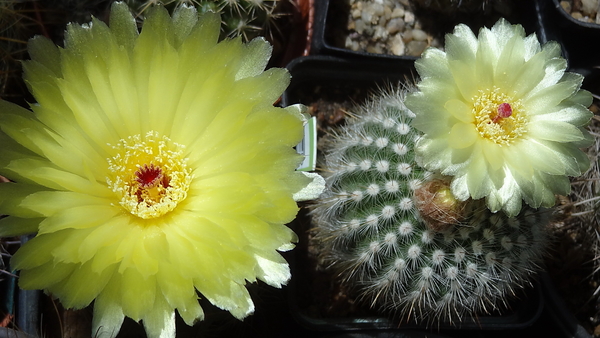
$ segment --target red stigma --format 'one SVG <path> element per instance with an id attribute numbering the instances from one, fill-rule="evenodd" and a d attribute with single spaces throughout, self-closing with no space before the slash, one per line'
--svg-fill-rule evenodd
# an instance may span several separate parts
<path id="1" fill-rule="evenodd" d="M 144 166 L 139 168 L 135 173 L 136 177 L 136 180 L 143 188 L 153 186 L 162 179 L 163 175 L 162 176 L 162 171 L 160 167 L 156 167 L 152 164 L 148 165 L 144 164 Z"/>
<path id="2" fill-rule="evenodd" d="M 502 103 L 498 106 L 497 111 L 497 115 L 493 118 L 492 122 L 495 123 L 499 121 L 500 119 L 510 117 L 512 114 L 512 108 L 509 103 Z"/>

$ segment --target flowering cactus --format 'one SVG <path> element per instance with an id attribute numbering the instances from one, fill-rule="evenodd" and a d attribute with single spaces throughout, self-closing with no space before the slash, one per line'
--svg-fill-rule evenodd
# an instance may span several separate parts
<path id="1" fill-rule="evenodd" d="M 245 284 L 259 280 L 279 288 L 290 279 L 289 266 L 278 252 L 292 249 L 297 237 L 287 226 L 299 210 L 293 196 L 307 185 L 308 179 L 295 169 L 302 159 L 293 148 L 303 136 L 303 119 L 299 107 L 279 108 L 272 106 L 289 83 L 289 73 L 283 69 L 265 69 L 272 47 L 262 38 L 245 44 L 239 39 L 218 42 L 220 17 L 210 13 L 199 17 L 194 7 L 180 6 L 171 17 L 160 5 L 149 11 L 140 34 L 126 4 L 113 3 L 109 26 L 96 19 L 86 25 L 71 24 L 67 29 L 64 48 L 60 48 L 44 37 L 33 38 L 28 45 L 31 60 L 24 62 L 25 79 L 37 101 L 29 110 L 0 100 L 0 173 L 17 183 L 0 183 L 0 214 L 10 215 L 0 220 L 0 237 L 38 232 L 36 236 L 17 251 L 10 264 L 20 271 L 19 286 L 26 289 L 43 289 L 59 299 L 66 308 L 82 308 L 94 301 L 93 337 L 116 337 L 125 316 L 142 321 L 149 337 L 175 337 L 175 311 L 189 326 L 205 317 L 198 301 L 199 294 L 240 320 L 255 310 Z"/>
<path id="2" fill-rule="evenodd" d="M 352 289 L 357 289 L 360 298 L 372 304 L 418 321 L 441 320 L 452 322 L 477 313 L 495 310 L 506 302 L 507 298 L 526 285 L 531 275 L 535 271 L 547 244 L 544 228 L 548 223 L 549 215 L 548 211 L 526 208 L 516 217 L 509 217 L 501 212 L 493 214 L 486 208 L 484 201 L 459 201 L 452 195 L 448 178 L 427 172 L 415 158 L 415 145 L 421 135 L 412 125 L 414 114 L 404 106 L 405 90 L 399 90 L 382 94 L 356 111 L 356 118 L 338 132 L 336 137 L 328 144 L 325 169 L 327 186 L 326 192 L 317 202 L 312 212 L 324 260 L 340 275 L 342 283 Z"/>
<path id="3" fill-rule="evenodd" d="M 421 79 L 418 85 L 419 90 L 408 97 L 405 103 L 416 115 L 413 125 L 424 134 L 416 149 L 421 164 L 426 168 L 452 177 L 451 189 L 454 196 L 460 200 L 485 198 L 488 208 L 494 212 L 502 210 L 510 216 L 517 216 L 524 201 L 531 207 L 552 207 L 555 202 L 555 194 L 567 194 L 570 190 L 569 176 L 578 176 L 589 167 L 589 160 L 581 148 L 589 144 L 592 139 L 585 128 L 593 114 L 587 109 L 592 100 L 591 93 L 580 89 L 584 77 L 578 74 L 566 72 L 567 62 L 560 55 L 560 46 L 554 41 L 541 46 L 534 34 L 526 36 L 522 26 L 510 24 L 502 18 L 490 29 L 482 28 L 477 36 L 465 25 L 457 25 L 453 33 L 446 36 L 445 52 L 432 48 L 425 51 L 415 65 Z"/>

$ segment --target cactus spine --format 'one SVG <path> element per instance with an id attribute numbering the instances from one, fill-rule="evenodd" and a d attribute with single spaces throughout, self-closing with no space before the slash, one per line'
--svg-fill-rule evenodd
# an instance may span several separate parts
<path id="1" fill-rule="evenodd" d="M 171 10 L 175 7 L 183 5 L 195 6 L 201 14 L 208 11 L 220 13 L 222 21 L 222 38 L 227 37 L 234 37 L 241 36 L 246 42 L 258 36 L 271 36 L 275 21 L 279 17 L 283 15 L 281 5 L 284 0 L 180 0 L 126 0 L 129 6 L 136 12 L 136 16 L 142 16 L 147 9 L 153 5 L 162 4 Z"/>
<path id="2" fill-rule="evenodd" d="M 354 119 L 334 136 L 327 146 L 325 170 L 327 185 L 326 193 L 317 201 L 312 211 L 318 240 L 322 249 L 322 258 L 338 272 L 344 285 L 357 291 L 361 299 L 407 318 L 423 321 L 439 320 L 453 322 L 480 312 L 490 312 L 501 307 L 509 295 L 526 285 L 540 260 L 547 242 L 544 226 L 549 222 L 549 212 L 527 208 L 517 217 L 509 218 L 501 213 L 491 214 L 481 201 L 460 202 L 451 197 L 445 178 L 424 171 L 416 162 L 413 149 L 420 136 L 410 124 L 414 116 L 404 105 L 405 89 L 386 92 L 359 108 Z"/>

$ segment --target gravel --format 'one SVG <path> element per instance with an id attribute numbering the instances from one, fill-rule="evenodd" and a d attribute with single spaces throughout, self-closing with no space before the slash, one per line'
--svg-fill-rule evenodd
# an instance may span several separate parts
<path id="1" fill-rule="evenodd" d="M 564 11 L 571 15 L 574 18 L 580 21 L 590 23 L 600 24 L 600 15 L 597 13 L 600 12 L 600 0 L 564 0 L 559 2 Z"/>
<path id="2" fill-rule="evenodd" d="M 350 9 L 347 28 L 349 33 L 345 40 L 345 47 L 354 51 L 365 51 L 370 53 L 383 54 L 418 56 L 429 46 L 443 48 L 440 40 L 424 30 L 420 21 L 415 15 L 413 7 L 408 0 L 350 0 Z"/>

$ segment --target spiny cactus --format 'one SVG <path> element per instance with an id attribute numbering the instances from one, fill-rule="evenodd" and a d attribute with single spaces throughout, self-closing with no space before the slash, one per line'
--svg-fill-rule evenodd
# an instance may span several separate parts
<path id="1" fill-rule="evenodd" d="M 35 21 L 32 14 L 36 9 L 33 2 L 10 0 L 0 1 L 0 98 L 7 99 L 19 102 L 23 101 L 23 93 L 27 89 L 21 78 L 22 71 L 20 61 L 26 54 L 26 45 L 28 38 L 37 33 Z"/>
<path id="2" fill-rule="evenodd" d="M 153 5 L 162 4 L 171 10 L 176 7 L 184 4 L 196 7 L 200 13 L 210 11 L 220 13 L 222 20 L 222 37 L 234 37 L 241 36 L 246 42 L 258 36 L 267 36 L 273 33 L 275 20 L 283 15 L 281 6 L 286 0 L 175 0 L 126 0 L 129 6 L 136 12 L 136 16 L 143 16 L 145 11 Z"/>
<path id="3" fill-rule="evenodd" d="M 445 178 L 424 171 L 415 160 L 413 148 L 420 135 L 411 126 L 412 114 L 404 105 L 405 89 L 384 93 L 358 109 L 355 118 L 335 135 L 327 147 L 325 172 L 327 183 L 326 192 L 312 209 L 313 221 L 316 225 L 316 238 L 322 250 L 322 258 L 340 275 L 342 283 L 350 289 L 357 289 L 359 297 L 370 304 L 418 321 L 439 320 L 453 322 L 480 312 L 489 312 L 499 309 L 515 291 L 526 286 L 544 251 L 547 238 L 544 229 L 549 220 L 549 211 L 526 209 L 517 217 L 511 219 L 500 213 L 492 214 L 486 208 L 484 202 L 470 200 L 462 202 L 454 200 Z"/>

